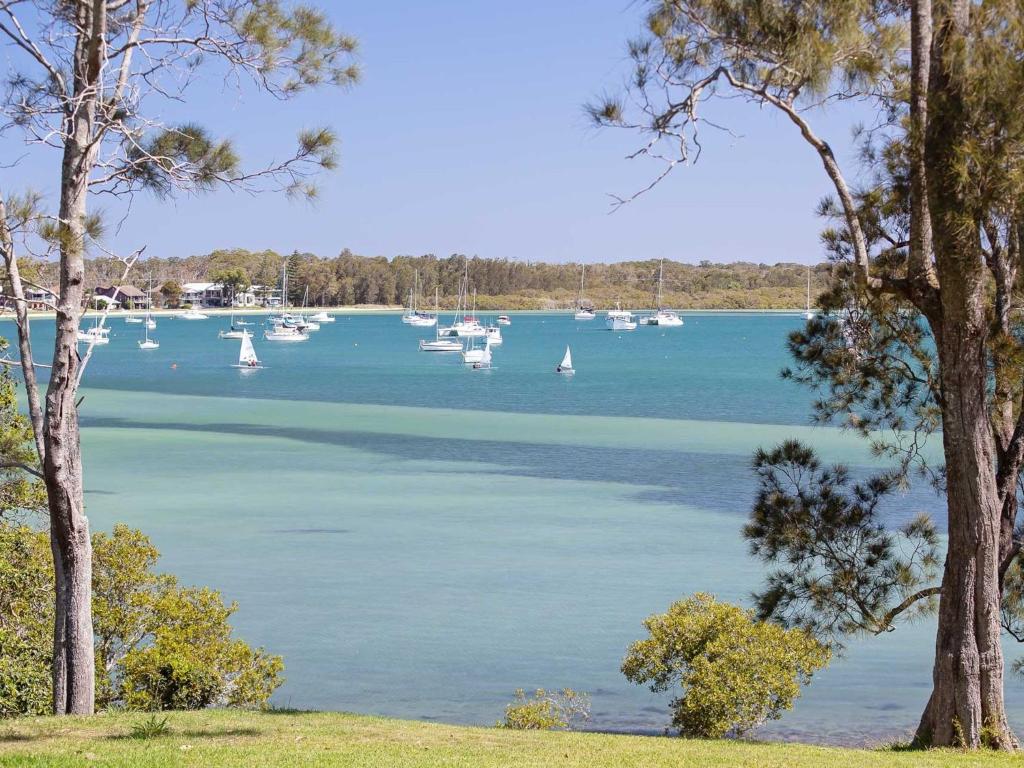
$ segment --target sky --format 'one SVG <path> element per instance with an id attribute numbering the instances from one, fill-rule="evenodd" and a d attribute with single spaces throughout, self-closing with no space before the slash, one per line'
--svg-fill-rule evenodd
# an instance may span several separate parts
<path id="1" fill-rule="evenodd" d="M 707 111 L 737 134 L 711 136 L 698 164 L 678 168 L 663 183 L 631 204 L 611 213 L 610 194 L 626 196 L 647 185 L 662 169 L 654 160 L 625 160 L 642 138 L 624 131 L 591 127 L 581 105 L 620 88 L 629 70 L 624 44 L 641 29 L 643 3 L 629 0 L 521 0 L 515 3 L 403 0 L 319 0 L 337 26 L 359 38 L 362 81 L 350 90 L 319 90 L 283 104 L 250 89 L 240 94 L 211 79 L 193 92 L 181 114 L 232 140 L 252 167 L 285 155 L 299 129 L 329 124 L 341 137 L 341 168 L 320 178 L 321 195 L 314 205 L 275 194 L 253 195 L 228 190 L 170 201 L 136 196 L 129 216 L 108 232 L 107 247 L 126 253 L 144 245 L 149 256 L 184 256 L 233 247 L 335 255 L 345 247 L 361 255 L 464 254 L 528 261 L 593 262 L 655 258 L 685 261 L 817 262 L 823 258 L 814 206 L 830 189 L 817 156 L 783 116 L 734 101 L 708 104 Z M 30 187 L 54 198 L 59 157 L 54 150 L 14 144 L 9 136 L 0 145 L 5 155 L 28 153 L 18 165 L 0 171 L 5 189 Z M 841 110 L 813 116 L 816 125 L 849 167 L 854 156 L 849 137 L 855 116 Z M 93 202 L 116 222 L 124 213 L 107 199 Z"/>

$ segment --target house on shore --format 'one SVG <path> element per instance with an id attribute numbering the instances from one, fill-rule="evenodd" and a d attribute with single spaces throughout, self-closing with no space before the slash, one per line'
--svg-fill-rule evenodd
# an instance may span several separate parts
<path id="1" fill-rule="evenodd" d="M 97 287 L 94 292 L 94 300 L 104 298 L 111 302 L 115 302 L 121 306 L 134 309 L 149 309 L 151 305 L 150 296 L 144 291 L 132 285 L 122 285 L 120 286 L 105 286 Z"/>

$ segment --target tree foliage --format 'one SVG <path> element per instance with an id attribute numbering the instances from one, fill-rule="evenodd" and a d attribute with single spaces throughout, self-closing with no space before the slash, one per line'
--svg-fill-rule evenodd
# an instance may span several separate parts
<path id="1" fill-rule="evenodd" d="M 846 466 L 823 467 L 812 449 L 795 441 L 787 441 L 772 451 L 758 450 L 753 463 L 759 480 L 759 490 L 743 534 L 755 556 L 776 568 L 767 575 L 765 588 L 756 595 L 758 616 L 802 628 L 834 644 L 842 644 L 846 635 L 890 631 L 897 616 L 905 618 L 933 609 L 938 589 L 935 585 L 941 563 L 938 535 L 929 516 L 921 515 L 896 530 L 886 526 L 880 504 L 896 488 L 897 476 L 883 474 L 855 482 Z"/>
<path id="2" fill-rule="evenodd" d="M 652 615 L 643 622 L 650 636 L 631 645 L 621 668 L 629 681 L 648 685 L 655 693 L 681 687 L 681 695 L 672 700 L 673 724 L 681 734 L 694 737 L 719 738 L 727 736 L 742 736 L 791 708 L 803 685 L 808 685 L 813 674 L 829 662 L 830 650 L 802 629 L 785 629 L 773 623 L 756 620 L 750 611 L 716 600 L 712 595 L 700 593 L 672 604 L 666 613 Z"/>
<path id="3" fill-rule="evenodd" d="M 237 604 L 225 604 L 218 591 L 180 585 L 173 575 L 156 572 L 159 553 L 143 533 L 118 524 L 111 534 L 93 534 L 93 602 L 96 655 L 97 707 L 149 710 L 194 709 L 211 706 L 262 707 L 281 682 L 282 660 L 234 637 L 229 622 Z M 48 536 L 31 527 L 0 524 L 0 715 L 40 714 L 49 709 L 52 611 L 49 598 L 53 590 Z"/>

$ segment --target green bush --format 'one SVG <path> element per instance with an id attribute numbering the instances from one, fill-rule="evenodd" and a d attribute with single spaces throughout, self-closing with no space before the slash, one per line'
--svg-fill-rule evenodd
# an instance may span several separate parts
<path id="1" fill-rule="evenodd" d="M 649 616 L 644 623 L 650 636 L 631 645 L 621 669 L 630 682 L 649 685 L 652 691 L 661 692 L 679 684 L 683 694 L 672 701 L 673 725 L 685 736 L 712 738 L 744 735 L 769 720 L 778 719 L 800 694 L 800 686 L 808 684 L 814 672 L 828 664 L 830 650 L 800 628 L 787 630 L 777 625 L 756 620 L 752 612 L 730 604 L 717 602 L 712 595 L 700 593 L 671 605 L 666 613 Z"/>
<path id="2" fill-rule="evenodd" d="M 224 603 L 219 592 L 205 588 L 182 587 L 172 575 L 154 573 L 159 554 L 148 538 L 138 531 L 119 524 L 111 534 L 98 533 L 93 536 L 93 608 L 96 649 L 97 707 L 144 710 L 195 709 L 211 706 L 263 707 L 282 680 L 282 660 L 233 637 L 229 619 L 238 606 Z M 48 534 L 30 528 L 0 523 L 0 716 L 43 713 L 49 710 L 53 591 Z"/>
<path id="3" fill-rule="evenodd" d="M 506 706 L 504 720 L 498 723 L 499 727 L 520 730 L 559 730 L 570 729 L 578 722 L 589 720 L 590 714 L 590 702 L 589 695 L 566 688 L 559 691 L 536 690 L 532 698 L 528 698 L 523 689 L 516 689 L 514 700 Z"/>

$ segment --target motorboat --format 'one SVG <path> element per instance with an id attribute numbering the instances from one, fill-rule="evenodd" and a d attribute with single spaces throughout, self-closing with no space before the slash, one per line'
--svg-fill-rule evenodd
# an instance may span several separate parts
<path id="1" fill-rule="evenodd" d="M 197 307 L 193 306 L 179 316 L 181 319 L 188 320 L 203 320 L 208 319 L 209 316 L 199 311 Z"/>
<path id="2" fill-rule="evenodd" d="M 298 328 L 281 325 L 264 331 L 264 338 L 268 341 L 293 342 L 308 341 L 309 334 Z"/>
<path id="3" fill-rule="evenodd" d="M 619 312 L 614 315 L 609 311 L 606 321 L 606 326 L 608 330 L 617 331 L 634 331 L 637 327 L 637 322 L 633 319 L 633 315 L 627 312 L 625 313 Z"/>
<path id="4" fill-rule="evenodd" d="M 510 326 L 512 321 L 508 315 L 499 315 L 497 318 L 497 324 L 500 326 Z"/>
<path id="5" fill-rule="evenodd" d="M 308 320 L 318 323 L 335 323 L 336 317 L 329 315 L 326 311 L 322 311 L 310 316 Z"/>
<path id="6" fill-rule="evenodd" d="M 578 321 L 586 321 L 595 319 L 596 314 L 591 308 L 579 308 L 574 315 L 574 319 Z"/>

